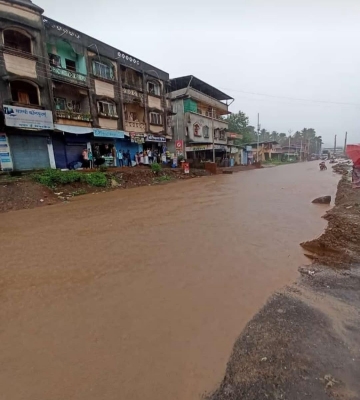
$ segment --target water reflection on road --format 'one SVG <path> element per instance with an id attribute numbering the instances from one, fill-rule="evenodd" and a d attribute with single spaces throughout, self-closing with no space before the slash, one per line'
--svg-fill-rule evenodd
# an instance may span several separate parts
<path id="1" fill-rule="evenodd" d="M 0 360 L 1 364 L 0 385 L 4 398 L 15 400 L 26 399 L 119 400 L 185 400 L 198 399 L 204 391 L 211 391 L 222 378 L 234 341 L 248 321 L 274 291 L 297 278 L 297 266 L 306 262 L 298 243 L 321 234 L 326 222 L 320 218 L 327 208 L 309 203 L 317 196 L 335 193 L 337 179 L 330 170 L 319 173 L 315 162 L 280 167 L 198 179 L 181 183 L 80 197 L 70 204 L 4 214 L 1 218 L 1 253 Z"/>

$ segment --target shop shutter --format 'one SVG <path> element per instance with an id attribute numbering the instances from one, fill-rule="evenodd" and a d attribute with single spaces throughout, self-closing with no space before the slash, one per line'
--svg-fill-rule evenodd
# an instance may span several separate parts
<path id="1" fill-rule="evenodd" d="M 52 140 L 54 153 L 56 168 L 63 169 L 67 168 L 67 163 L 65 149 L 65 142 L 63 138 L 64 137 L 59 137 L 53 136 Z"/>
<path id="2" fill-rule="evenodd" d="M 74 143 L 75 144 L 71 143 L 72 144 L 67 143 L 66 146 L 66 151 L 67 165 L 75 161 L 82 161 L 82 153 L 84 149 L 85 147 L 86 149 L 86 143 L 82 144 Z"/>
<path id="3" fill-rule="evenodd" d="M 15 170 L 28 170 L 49 168 L 50 166 L 47 143 L 47 138 L 43 137 L 26 135 L 9 135 L 9 142 Z"/>

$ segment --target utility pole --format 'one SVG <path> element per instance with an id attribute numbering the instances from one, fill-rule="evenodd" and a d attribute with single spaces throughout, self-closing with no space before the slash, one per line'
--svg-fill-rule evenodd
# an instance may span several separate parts
<path id="1" fill-rule="evenodd" d="M 259 139 L 260 131 L 259 114 L 258 112 L 257 125 L 257 162 L 259 162 Z"/>
<path id="2" fill-rule="evenodd" d="M 303 139 L 301 136 L 301 141 L 300 156 L 300 161 L 303 161 L 302 148 Z"/>
<path id="3" fill-rule="evenodd" d="M 347 140 L 347 136 L 348 134 L 346 131 L 345 135 L 344 148 L 344 155 L 346 155 Z"/>
<path id="4" fill-rule="evenodd" d="M 215 140 L 214 123 L 214 108 L 212 108 L 211 117 L 212 134 L 213 140 L 213 163 L 215 163 Z"/>
<path id="5" fill-rule="evenodd" d="M 334 159 L 335 157 L 336 150 L 337 140 L 337 136 L 335 133 L 334 142 Z"/>
<path id="6" fill-rule="evenodd" d="M 291 129 L 288 131 L 289 135 L 289 142 L 288 157 L 288 162 L 290 158 L 290 153 L 291 139 L 291 135 L 292 131 Z"/>

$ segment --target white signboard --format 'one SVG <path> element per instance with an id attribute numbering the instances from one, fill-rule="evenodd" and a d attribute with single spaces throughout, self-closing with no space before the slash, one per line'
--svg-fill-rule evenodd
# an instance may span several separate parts
<path id="1" fill-rule="evenodd" d="M 43 110 L 12 106 L 8 105 L 4 105 L 5 122 L 6 126 L 13 127 L 23 128 L 38 129 L 46 129 L 53 130 L 54 128 L 52 111 L 48 110 Z"/>

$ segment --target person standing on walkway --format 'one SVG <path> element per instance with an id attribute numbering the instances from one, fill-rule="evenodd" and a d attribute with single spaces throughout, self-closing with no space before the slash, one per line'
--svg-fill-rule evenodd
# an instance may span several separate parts
<path id="1" fill-rule="evenodd" d="M 123 159 L 123 154 L 122 150 L 119 150 L 118 154 L 119 166 L 119 167 L 123 167 L 124 164 Z"/>
<path id="2" fill-rule="evenodd" d="M 127 149 L 126 156 L 127 164 L 130 168 L 132 166 L 131 159 L 130 151 L 128 150 Z"/>
<path id="3" fill-rule="evenodd" d="M 153 162 L 153 155 L 151 149 L 149 149 L 148 154 L 149 160 L 149 164 L 152 164 Z"/>

